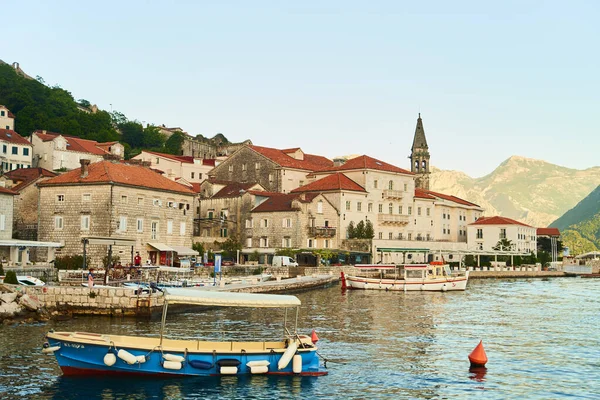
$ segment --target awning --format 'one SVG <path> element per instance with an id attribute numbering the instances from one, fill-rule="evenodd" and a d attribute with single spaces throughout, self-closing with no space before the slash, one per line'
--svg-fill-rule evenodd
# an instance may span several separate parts
<path id="1" fill-rule="evenodd" d="M 149 241 L 148 245 L 160 251 L 172 252 L 176 251 L 173 248 L 163 243 L 150 243 Z"/>
<path id="2" fill-rule="evenodd" d="M 136 240 L 134 239 L 123 238 L 103 237 L 83 237 L 81 240 L 90 245 L 102 245 L 125 246 L 136 246 Z"/>
<path id="3" fill-rule="evenodd" d="M 199 255 L 199 252 L 187 247 L 183 246 L 169 246 L 180 256 L 195 256 Z"/>
<path id="4" fill-rule="evenodd" d="M 191 304 L 207 306 L 224 306 L 247 307 L 297 307 L 301 305 L 300 301 L 297 297 L 290 295 L 258 294 L 246 293 L 203 291 L 193 289 L 171 288 L 167 288 L 165 294 L 165 300 L 170 304 Z"/>

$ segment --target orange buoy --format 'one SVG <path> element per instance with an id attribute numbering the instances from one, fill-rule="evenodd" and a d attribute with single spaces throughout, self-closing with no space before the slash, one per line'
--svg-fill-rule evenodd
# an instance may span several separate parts
<path id="1" fill-rule="evenodd" d="M 484 367 L 488 360 L 487 356 L 484 349 L 482 342 L 482 340 L 480 340 L 480 342 L 476 347 L 469 355 L 468 357 L 471 364 L 471 367 Z"/>
<path id="2" fill-rule="evenodd" d="M 311 335 L 311 340 L 313 344 L 316 344 L 319 340 L 318 336 L 317 335 L 315 330 L 313 328 Z"/>

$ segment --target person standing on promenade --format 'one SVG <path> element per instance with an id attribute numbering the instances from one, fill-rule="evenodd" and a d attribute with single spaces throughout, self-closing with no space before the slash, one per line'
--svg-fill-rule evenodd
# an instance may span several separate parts
<path id="1" fill-rule="evenodd" d="M 89 269 L 88 278 L 88 288 L 93 288 L 94 284 L 94 282 L 93 269 L 91 268 Z"/>

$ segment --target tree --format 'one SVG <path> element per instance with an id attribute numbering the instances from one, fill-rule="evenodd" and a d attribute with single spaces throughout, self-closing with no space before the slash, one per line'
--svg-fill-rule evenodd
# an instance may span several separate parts
<path id="1" fill-rule="evenodd" d="M 84 99 L 79 99 L 78 102 L 78 104 L 84 107 L 89 108 L 91 107 L 91 103 L 88 100 Z"/>
<path id="2" fill-rule="evenodd" d="M 493 248 L 494 250 L 499 251 L 509 251 L 513 249 L 513 245 L 511 241 L 505 238 L 504 238 L 500 240 L 499 240 L 495 246 Z"/>
<path id="3" fill-rule="evenodd" d="M 164 145 L 165 141 L 165 135 L 161 134 L 159 128 L 154 126 L 147 126 L 143 131 L 143 143 L 142 143 L 145 148 L 149 148 L 162 149 Z"/>
<path id="4" fill-rule="evenodd" d="M 351 221 L 348 226 L 347 229 L 347 237 L 350 239 L 352 239 L 356 237 L 355 234 L 355 228 L 354 223 L 355 222 Z"/>
<path id="5" fill-rule="evenodd" d="M 119 125 L 118 127 L 121 132 L 122 136 L 122 141 L 128 144 L 133 148 L 141 148 L 144 144 L 144 130 L 142 126 L 139 122 L 135 121 L 129 121 Z"/>
<path id="6" fill-rule="evenodd" d="M 365 224 L 363 220 L 361 220 L 357 223 L 354 234 L 356 238 L 361 239 L 363 239 L 365 236 Z"/>
<path id="7" fill-rule="evenodd" d="M 184 135 L 180 132 L 176 132 L 167 139 L 164 146 L 165 148 L 165 153 L 176 155 L 181 155 L 182 146 L 184 141 Z"/>
<path id="8" fill-rule="evenodd" d="M 199 242 L 195 242 L 192 246 L 192 249 L 198 252 L 200 257 L 203 257 L 205 250 L 203 243 Z"/>
<path id="9" fill-rule="evenodd" d="M 367 220 L 365 225 L 364 234 L 364 238 L 367 239 L 373 239 L 375 235 L 374 232 L 374 230 L 372 222 L 369 220 Z"/>

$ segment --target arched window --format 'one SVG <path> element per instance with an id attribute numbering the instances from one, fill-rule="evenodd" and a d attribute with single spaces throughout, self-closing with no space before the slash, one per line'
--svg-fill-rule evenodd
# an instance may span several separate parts
<path id="1" fill-rule="evenodd" d="M 391 179 L 388 184 L 388 188 L 389 190 L 393 190 L 393 182 Z"/>
<path id="2" fill-rule="evenodd" d="M 389 203 L 389 214 L 393 214 L 393 203 Z"/>
<path id="3" fill-rule="evenodd" d="M 415 167 L 415 171 L 419 171 L 419 161 L 415 161 L 414 165 Z"/>
<path id="4" fill-rule="evenodd" d="M 426 170 L 426 162 L 424 159 L 422 162 L 422 169 L 425 170 Z"/>

